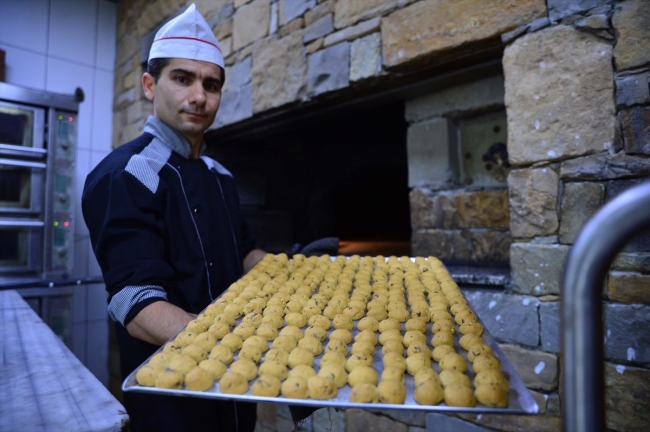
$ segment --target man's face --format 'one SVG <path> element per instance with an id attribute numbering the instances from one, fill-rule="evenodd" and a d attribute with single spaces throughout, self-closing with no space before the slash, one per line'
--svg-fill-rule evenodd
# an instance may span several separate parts
<path id="1" fill-rule="evenodd" d="M 157 84 L 151 75 L 145 73 L 143 77 L 143 87 L 146 97 L 153 101 L 154 115 L 166 124 L 181 133 L 193 144 L 197 144 L 201 142 L 203 134 L 208 127 L 212 125 L 220 103 L 222 81 L 221 70 L 216 64 L 195 60 L 173 58 L 162 71 Z"/>

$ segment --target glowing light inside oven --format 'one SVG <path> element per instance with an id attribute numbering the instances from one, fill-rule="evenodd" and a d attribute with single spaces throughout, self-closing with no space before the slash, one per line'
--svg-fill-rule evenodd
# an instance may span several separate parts
<path id="1" fill-rule="evenodd" d="M 59 223 L 58 221 L 54 221 L 54 223 L 53 223 L 55 227 L 58 227 Z"/>

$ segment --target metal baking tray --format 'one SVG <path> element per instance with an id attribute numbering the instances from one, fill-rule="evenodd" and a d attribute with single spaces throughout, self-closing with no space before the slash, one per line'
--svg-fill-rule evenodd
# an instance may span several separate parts
<path id="1" fill-rule="evenodd" d="M 408 410 L 430 411 L 435 412 L 511 414 L 539 414 L 539 408 L 533 397 L 479 317 L 479 321 L 484 328 L 484 332 L 481 336 L 486 344 L 492 348 L 495 356 L 501 361 L 503 374 L 508 378 L 510 387 L 508 408 L 492 408 L 477 403 L 475 407 L 454 407 L 445 405 L 444 402 L 433 406 L 419 404 L 413 399 L 414 387 L 413 377 L 405 373 L 405 383 L 407 394 L 404 404 L 364 403 L 355 403 L 349 402 L 351 387 L 347 385 L 339 389 L 336 397 L 326 400 L 302 399 L 289 399 L 280 395 L 276 397 L 267 397 L 253 396 L 251 390 L 254 379 L 249 384 L 249 391 L 241 395 L 220 393 L 218 381 L 214 385 L 213 389 L 203 392 L 181 389 L 177 390 L 140 386 L 136 380 L 136 373 L 148 360 L 130 374 L 123 383 L 122 390 L 126 392 L 137 392 L 192 397 L 234 400 L 248 402 L 269 402 L 318 407 L 354 408 L 371 409 L 384 408 Z M 383 368 L 381 346 L 378 342 L 373 365 L 380 378 Z M 462 335 L 458 331 L 458 324 L 456 328 L 455 337 L 455 349 L 467 362 L 467 352 L 459 346 L 459 340 Z M 467 373 L 472 383 L 475 375 L 471 362 L 468 361 L 468 369 Z M 314 369 L 318 372 L 321 355 L 315 356 Z M 431 323 L 427 324 L 427 344 L 431 339 Z M 435 372 L 440 372 L 437 362 L 431 361 Z M 354 337 L 358 333 L 355 320 L 355 327 L 351 332 Z M 327 339 L 323 344 L 323 350 L 327 343 Z M 238 319 L 236 325 L 240 323 L 242 319 Z M 334 329 L 328 330 L 328 336 Z M 162 351 L 162 346 L 155 354 Z M 404 323 L 401 328 L 404 332 Z"/>

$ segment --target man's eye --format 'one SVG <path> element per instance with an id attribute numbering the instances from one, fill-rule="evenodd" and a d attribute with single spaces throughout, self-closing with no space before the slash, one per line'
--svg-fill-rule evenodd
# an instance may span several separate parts
<path id="1" fill-rule="evenodd" d="M 186 77 L 182 76 L 177 76 L 176 79 L 177 82 L 181 84 L 184 84 L 188 81 Z"/>

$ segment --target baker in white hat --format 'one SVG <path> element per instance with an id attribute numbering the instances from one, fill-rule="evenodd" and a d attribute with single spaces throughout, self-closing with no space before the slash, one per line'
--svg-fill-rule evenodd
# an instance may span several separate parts
<path id="1" fill-rule="evenodd" d="M 123 380 L 163 345 L 184 328 L 191 320 L 266 254 L 258 248 L 248 226 L 239 213 L 239 202 L 232 174 L 216 161 L 202 154 L 204 147 L 203 134 L 213 122 L 219 106 L 224 75 L 223 57 L 217 39 L 204 19 L 193 4 L 182 14 L 166 23 L 157 33 L 150 51 L 147 71 L 142 78 L 144 93 L 153 103 L 153 115 L 148 118 L 141 136 L 113 151 L 87 176 L 82 199 L 83 215 L 89 230 L 93 250 L 101 268 L 108 293 L 108 312 L 113 321 L 120 349 L 120 366 Z M 165 396 L 142 393 L 124 392 L 124 403 L 130 418 L 130 431 L 254 431 L 256 419 L 256 405 L 222 400 Z M 161 378 L 141 385 L 168 386 L 172 384 Z"/>

